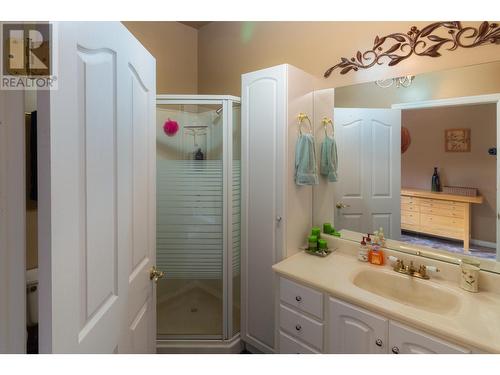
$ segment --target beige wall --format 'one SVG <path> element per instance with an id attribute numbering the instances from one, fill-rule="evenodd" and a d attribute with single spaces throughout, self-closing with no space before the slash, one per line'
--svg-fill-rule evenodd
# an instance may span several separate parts
<path id="1" fill-rule="evenodd" d="M 157 75 L 157 94 L 196 94 L 198 90 L 198 33 L 196 29 L 176 22 L 122 22 L 156 59 Z"/>
<path id="2" fill-rule="evenodd" d="M 402 155 L 401 166 L 402 173 L 401 178 L 402 186 L 430 190 L 433 167 L 438 166 L 442 185 L 476 187 L 484 197 L 484 203 L 480 205 L 473 205 L 472 214 L 472 238 L 490 242 L 496 242 L 496 158 L 487 154 L 488 148 L 496 146 L 496 104 L 491 104 L 480 105 L 404 110 L 402 114 L 402 125 L 409 129 L 411 136 L 411 144 L 407 151 Z M 465 153 L 444 152 L 444 130 L 450 128 L 471 128 L 471 152 Z"/>
<path id="3" fill-rule="evenodd" d="M 322 79 L 323 73 L 331 66 L 337 63 L 342 56 L 351 57 L 359 50 L 364 51 L 372 47 L 375 36 L 396 32 L 407 32 L 412 25 L 422 27 L 430 22 L 420 22 L 403 21 L 399 22 L 216 22 L 208 24 L 199 30 L 198 51 L 198 85 L 199 93 L 206 94 L 218 93 L 240 95 L 240 74 L 283 63 L 290 63 L 318 77 L 317 88 L 337 87 L 379 79 L 409 74 L 416 74 L 499 60 L 500 56 L 500 48 L 497 44 L 470 49 L 458 49 L 454 51 L 444 51 L 443 56 L 438 58 L 424 57 L 413 57 L 393 67 L 389 67 L 385 64 L 364 71 L 352 72 L 342 76 L 335 71 L 329 79 Z"/>
<path id="4" fill-rule="evenodd" d="M 394 85 L 388 88 L 380 88 L 373 82 L 341 87 L 335 90 L 335 101 L 336 107 L 357 108 L 389 108 L 392 104 L 457 97 L 500 93 L 500 61 L 434 72 L 417 75 L 409 88 L 402 87 L 398 88 Z"/>

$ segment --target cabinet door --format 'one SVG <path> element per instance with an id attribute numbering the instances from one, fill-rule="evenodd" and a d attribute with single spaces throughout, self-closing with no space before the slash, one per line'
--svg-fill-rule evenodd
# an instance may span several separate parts
<path id="1" fill-rule="evenodd" d="M 273 287 L 274 277 L 271 266 L 282 259 L 284 246 L 283 242 L 284 228 L 284 198 L 283 183 L 285 170 L 282 165 L 284 158 L 283 143 L 285 139 L 287 70 L 284 65 L 242 75 L 242 243 L 242 301 L 242 322 L 241 331 L 242 339 L 264 352 L 272 352 L 274 348 L 274 291 Z"/>
<path id="2" fill-rule="evenodd" d="M 387 344 L 388 340 L 388 320 L 380 316 L 355 306 L 346 303 L 330 297 L 329 306 L 329 352 L 335 354 L 380 354 L 387 353 L 388 348 Z"/>
<path id="3" fill-rule="evenodd" d="M 468 349 L 464 348 L 447 342 L 427 334 L 392 321 L 389 322 L 389 351 L 395 354 L 467 354 L 472 352 Z"/>

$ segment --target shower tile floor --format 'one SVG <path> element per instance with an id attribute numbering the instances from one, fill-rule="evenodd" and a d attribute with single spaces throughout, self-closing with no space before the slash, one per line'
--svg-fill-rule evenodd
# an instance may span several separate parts
<path id="1" fill-rule="evenodd" d="M 223 324 L 222 309 L 222 291 L 217 287 L 220 282 L 193 281 L 189 283 L 175 283 L 175 280 L 165 280 L 171 282 L 168 288 L 166 284 L 159 286 L 158 291 L 157 314 L 157 331 L 159 335 L 186 336 L 217 336 L 222 337 Z M 239 319 L 233 319 L 234 331 L 239 332 Z M 239 306 L 233 306 L 233 316 L 239 316 Z M 175 289 L 175 293 L 171 292 Z"/>
<path id="2" fill-rule="evenodd" d="M 177 335 L 222 335 L 222 300 L 216 297 L 200 288 L 196 287 L 161 303 L 157 306 L 157 329 L 160 334 Z"/>
<path id="3" fill-rule="evenodd" d="M 431 248 L 445 250 L 461 254 L 464 254 L 463 243 L 462 241 L 457 241 L 418 234 L 410 232 L 402 231 L 400 240 L 415 245 L 426 246 Z M 481 258 L 490 259 L 496 259 L 496 249 L 488 247 L 470 244 L 470 253 L 469 255 Z"/>

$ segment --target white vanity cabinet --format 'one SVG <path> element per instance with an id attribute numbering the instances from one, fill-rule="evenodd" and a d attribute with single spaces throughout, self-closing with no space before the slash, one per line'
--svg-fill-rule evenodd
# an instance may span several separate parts
<path id="1" fill-rule="evenodd" d="M 389 325 L 389 347 L 390 353 L 399 354 L 470 354 L 471 350 L 453 344 L 401 324 L 390 320 Z"/>
<path id="2" fill-rule="evenodd" d="M 471 353 L 470 349 L 446 341 L 422 331 L 407 326 L 376 313 L 338 299 L 299 283 L 280 277 L 279 282 L 279 297 L 276 301 L 279 325 L 276 333 L 279 338 L 279 353 L 371 354 L 464 354 Z"/>
<path id="3" fill-rule="evenodd" d="M 331 353 L 342 354 L 382 354 L 387 353 L 388 347 L 388 319 L 360 308 L 354 306 L 333 298 L 329 298 L 329 330 L 328 334 Z"/>
<path id="4" fill-rule="evenodd" d="M 280 278 L 279 285 L 279 296 L 278 300 L 279 320 L 278 332 L 279 338 L 279 352 L 285 354 L 302 354 L 319 353 L 323 352 L 324 346 L 324 323 L 323 319 L 324 301 L 324 294 L 313 289 L 294 282 L 284 278 Z"/>

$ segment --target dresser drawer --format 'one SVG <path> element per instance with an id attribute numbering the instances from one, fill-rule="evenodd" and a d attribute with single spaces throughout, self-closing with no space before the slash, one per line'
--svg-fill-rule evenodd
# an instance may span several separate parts
<path id="1" fill-rule="evenodd" d="M 446 205 L 435 205 L 433 206 L 422 206 L 420 210 L 421 213 L 429 214 L 434 215 L 451 217 L 460 218 L 464 218 L 465 214 L 465 211 L 463 207 L 450 205 L 444 206 Z"/>
<path id="2" fill-rule="evenodd" d="M 401 223 L 403 224 L 418 225 L 420 221 L 419 219 L 421 215 L 417 212 L 405 211 L 401 211 Z"/>
<path id="3" fill-rule="evenodd" d="M 280 305 L 280 328 L 285 332 L 305 343 L 321 351 L 323 347 L 323 324 L 318 322 L 299 313 L 283 305 Z"/>
<path id="4" fill-rule="evenodd" d="M 412 203 L 402 203 L 401 206 L 401 210 L 404 211 L 414 212 L 418 212 L 420 211 L 420 207 L 418 204 Z"/>
<path id="5" fill-rule="evenodd" d="M 433 226 L 453 229 L 460 228 L 460 229 L 464 227 L 464 219 L 444 216 L 440 216 L 421 213 L 420 216 L 420 224 L 424 226 Z"/>
<path id="6" fill-rule="evenodd" d="M 425 207 L 423 206 L 429 207 L 444 208 L 453 207 L 463 209 L 467 206 L 467 203 L 452 201 L 441 200 L 433 199 L 421 199 L 420 204 L 421 207 Z"/>
<path id="7" fill-rule="evenodd" d="M 409 196 L 401 196 L 401 204 L 419 204 L 420 200 L 420 198 Z"/>
<path id="8" fill-rule="evenodd" d="M 300 310 L 308 313 L 320 319 L 323 319 L 323 295 L 322 293 L 284 278 L 280 278 L 280 300 Z"/>
<path id="9" fill-rule="evenodd" d="M 290 336 L 281 331 L 280 330 L 279 345 L 280 351 L 279 349 L 280 354 L 318 354 L 318 352 Z"/>

